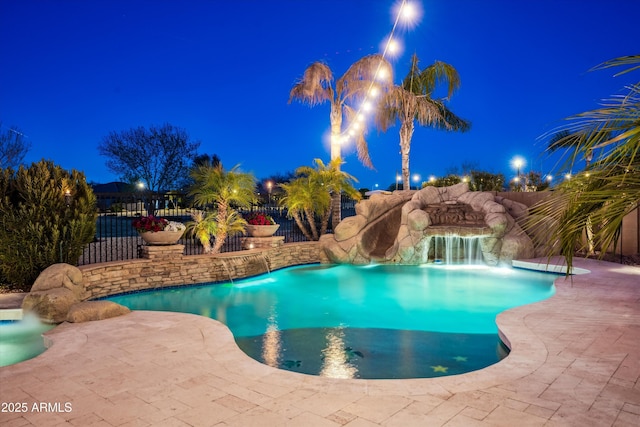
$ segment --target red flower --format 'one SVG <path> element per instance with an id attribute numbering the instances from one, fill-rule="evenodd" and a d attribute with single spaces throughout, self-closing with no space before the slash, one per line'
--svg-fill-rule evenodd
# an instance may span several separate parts
<path id="1" fill-rule="evenodd" d="M 276 224 L 273 218 L 269 215 L 263 212 L 253 212 L 244 216 L 248 224 L 253 225 L 272 225 Z"/>
<path id="2" fill-rule="evenodd" d="M 145 232 L 154 232 L 163 231 L 168 223 L 168 220 L 150 215 L 151 216 L 142 216 L 132 222 L 132 226 L 140 233 Z"/>

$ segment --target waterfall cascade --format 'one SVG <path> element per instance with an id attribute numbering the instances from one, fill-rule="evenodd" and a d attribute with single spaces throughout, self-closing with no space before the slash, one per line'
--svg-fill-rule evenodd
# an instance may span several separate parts
<path id="1" fill-rule="evenodd" d="M 445 235 L 435 235 L 425 239 L 424 243 L 422 261 L 425 263 L 430 262 L 450 264 L 480 264 L 484 263 L 480 242 L 483 236 L 462 236 L 455 234 L 447 234 Z"/>

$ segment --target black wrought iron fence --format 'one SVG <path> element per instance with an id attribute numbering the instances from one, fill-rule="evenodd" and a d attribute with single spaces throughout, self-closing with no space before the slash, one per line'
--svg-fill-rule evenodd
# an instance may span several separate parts
<path id="1" fill-rule="evenodd" d="M 151 196 L 141 193 L 97 193 L 98 216 L 96 227 L 96 235 L 94 241 L 85 247 L 83 254 L 79 260 L 79 265 L 138 258 L 143 241 L 132 225 L 133 220 L 143 215 L 149 215 L 149 203 L 155 215 L 174 221 L 186 223 L 191 220 L 190 213 L 191 209 L 184 194 L 172 193 Z M 305 237 L 293 219 L 287 217 L 287 210 L 277 205 L 268 203 L 260 206 L 254 206 L 251 210 L 265 212 L 272 216 L 280 226 L 275 235 L 284 236 L 284 243 L 306 241 Z M 185 235 L 178 243 L 185 245 L 185 253 L 189 255 L 201 253 L 202 247 L 196 239 Z M 222 248 L 223 252 L 241 250 L 241 235 L 228 237 Z M 354 215 L 354 202 L 349 199 L 343 199 L 343 217 Z M 241 213 L 250 211 L 246 210 Z"/>

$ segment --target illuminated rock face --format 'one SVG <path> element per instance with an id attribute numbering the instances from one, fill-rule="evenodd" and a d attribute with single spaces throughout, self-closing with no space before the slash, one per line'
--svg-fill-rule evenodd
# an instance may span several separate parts
<path id="1" fill-rule="evenodd" d="M 418 191 L 400 191 L 389 194 L 378 194 L 356 204 L 356 216 L 346 218 L 337 226 L 334 235 L 326 235 L 321 238 L 321 244 L 330 261 L 337 263 L 367 264 L 371 262 L 407 264 L 421 264 L 446 257 L 453 261 L 468 258 L 473 246 L 477 243 L 483 261 L 489 265 L 508 264 L 515 258 L 529 258 L 534 256 L 533 243 L 517 223 L 517 219 L 527 214 L 527 206 L 495 196 L 489 192 L 470 192 L 466 183 L 446 187 L 427 187 Z"/>

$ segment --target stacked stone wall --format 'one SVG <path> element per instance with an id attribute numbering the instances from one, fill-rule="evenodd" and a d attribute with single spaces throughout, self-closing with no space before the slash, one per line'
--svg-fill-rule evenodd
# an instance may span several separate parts
<path id="1" fill-rule="evenodd" d="M 258 249 L 212 255 L 183 255 L 184 245 L 158 246 L 144 246 L 141 259 L 87 265 L 78 267 L 82 271 L 86 292 L 85 301 L 111 295 L 149 289 L 157 289 L 166 287 L 213 282 L 222 282 L 256 275 L 290 266 L 323 262 L 327 261 L 317 242 L 302 242 L 282 245 L 276 248 Z"/>

